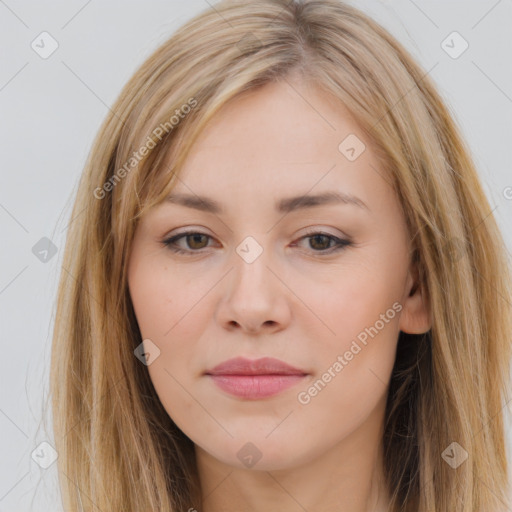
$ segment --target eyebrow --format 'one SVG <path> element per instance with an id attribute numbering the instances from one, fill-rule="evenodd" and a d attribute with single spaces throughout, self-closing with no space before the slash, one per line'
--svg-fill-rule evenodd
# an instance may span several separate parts
<path id="1" fill-rule="evenodd" d="M 367 205 L 359 198 L 353 195 L 341 192 L 328 191 L 320 194 L 298 196 L 282 199 L 276 202 L 275 207 L 278 213 L 288 213 L 299 210 L 319 206 L 338 204 L 352 205 L 370 211 Z M 166 197 L 164 201 L 215 214 L 222 214 L 224 211 L 220 203 L 208 197 L 195 195 L 174 193 Z"/>

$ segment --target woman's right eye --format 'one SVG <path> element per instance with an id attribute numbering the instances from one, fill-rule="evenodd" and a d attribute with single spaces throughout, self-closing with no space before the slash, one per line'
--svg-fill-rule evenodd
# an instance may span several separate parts
<path id="1" fill-rule="evenodd" d="M 195 252 L 199 252 L 199 250 L 205 248 L 204 243 L 213 237 L 200 232 L 188 231 L 163 240 L 163 245 L 167 247 L 175 253 L 184 254 L 189 254 Z M 177 242 L 183 239 L 186 241 L 188 248 L 183 248 L 177 245 Z"/>

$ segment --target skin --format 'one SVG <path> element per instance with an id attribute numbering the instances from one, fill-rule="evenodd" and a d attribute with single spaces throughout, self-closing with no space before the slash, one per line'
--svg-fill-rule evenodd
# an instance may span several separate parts
<path id="1" fill-rule="evenodd" d="M 134 238 L 128 270 L 129 289 L 143 339 L 150 339 L 161 352 L 147 368 L 158 396 L 172 419 L 196 445 L 196 459 L 205 500 L 203 504 L 190 504 L 207 512 L 248 510 L 376 512 L 383 511 L 390 497 L 382 482 L 382 434 L 386 398 L 399 332 L 422 333 L 431 327 L 428 305 L 415 285 L 416 269 L 411 266 L 409 240 L 401 207 L 361 129 L 341 103 L 312 85 L 284 80 L 234 98 L 212 119 L 188 156 L 174 191 L 215 198 L 225 211 L 216 214 L 165 201 L 143 215 Z M 277 358 L 309 373 L 300 383 L 270 398 L 251 400 L 235 397 L 219 389 L 203 372 L 236 355 L 254 359 L 265 356 Z M 348 349 L 366 327 L 373 326 L 396 302 L 402 307 L 361 349 L 307 404 L 299 402 L 298 394 L 308 390 Z M 298 209 L 284 215 L 275 210 L 274 203 L 283 198 L 335 190 L 356 195 L 368 208 L 341 203 Z M 350 134 L 355 134 L 367 147 L 355 161 L 349 161 L 337 146 Z M 235 250 L 247 236 L 253 237 L 264 251 L 249 264 Z M 190 229 L 209 236 L 182 238 L 174 243 L 189 254 L 176 254 L 161 241 Z M 236 455 L 250 441 L 261 457 L 251 468 Z M 336 241 L 328 236 L 351 239 L 354 244 L 329 253 Z M 328 237 L 311 237 L 320 231 Z"/>

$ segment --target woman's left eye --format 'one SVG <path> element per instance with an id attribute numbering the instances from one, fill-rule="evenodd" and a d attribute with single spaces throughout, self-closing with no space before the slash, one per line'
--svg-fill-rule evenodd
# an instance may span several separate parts
<path id="1" fill-rule="evenodd" d="M 208 246 L 208 242 L 212 237 L 201 232 L 189 231 L 173 236 L 162 241 L 162 244 L 174 252 L 181 254 L 190 254 L 194 252 L 199 252 L 203 249 Z M 342 249 L 348 246 L 352 245 L 352 241 L 348 239 L 342 239 L 326 233 L 318 232 L 314 232 L 298 239 L 303 240 L 309 239 L 309 247 L 315 252 L 324 254 L 334 252 Z M 187 247 L 179 246 L 177 242 L 185 240 Z M 295 242 L 293 245 L 297 245 Z"/>
<path id="2" fill-rule="evenodd" d="M 332 235 L 325 233 L 317 232 L 319 233 L 315 233 L 309 234 L 301 238 L 300 240 L 304 240 L 309 239 L 309 247 L 313 248 L 315 252 L 330 253 L 335 252 L 344 248 L 348 246 L 352 245 L 352 241 L 348 239 L 341 239 Z"/>

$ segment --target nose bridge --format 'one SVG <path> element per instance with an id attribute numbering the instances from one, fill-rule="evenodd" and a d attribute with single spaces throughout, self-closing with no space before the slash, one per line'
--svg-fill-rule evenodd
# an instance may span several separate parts
<path id="1" fill-rule="evenodd" d="M 256 292 L 261 293 L 263 288 L 267 287 L 272 283 L 269 283 L 269 271 L 267 266 L 272 259 L 270 250 L 268 245 L 264 247 L 265 242 L 263 236 L 259 236 L 260 242 L 253 236 L 247 236 L 236 248 L 233 256 L 235 269 L 233 279 L 236 288 L 242 290 L 247 287 Z"/>

